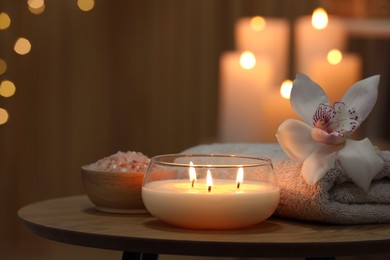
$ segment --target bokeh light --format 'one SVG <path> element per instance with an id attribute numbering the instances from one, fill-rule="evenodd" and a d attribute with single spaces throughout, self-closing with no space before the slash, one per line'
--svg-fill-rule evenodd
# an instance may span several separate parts
<path id="1" fill-rule="evenodd" d="M 332 50 L 328 52 L 327 57 L 328 62 L 333 65 L 339 64 L 342 60 L 342 54 L 340 50 L 336 49 L 332 49 Z"/>
<path id="2" fill-rule="evenodd" d="M 2 108 L 0 108 L 0 125 L 1 125 L 7 122 L 9 118 L 9 116 L 7 110 L 6 110 Z"/>
<path id="3" fill-rule="evenodd" d="M 13 82 L 8 80 L 3 80 L 0 84 L 0 96 L 6 97 L 10 97 L 14 95 L 16 90 L 16 88 Z"/>
<path id="4" fill-rule="evenodd" d="M 241 54 L 240 59 L 240 63 L 241 67 L 247 70 L 249 70 L 255 67 L 256 63 L 256 59 L 253 53 L 249 51 L 245 51 Z"/>
<path id="5" fill-rule="evenodd" d="M 44 4 L 44 0 L 28 0 L 27 3 L 29 7 L 36 9 L 41 8 Z"/>
<path id="6" fill-rule="evenodd" d="M 4 74 L 5 73 L 7 69 L 7 65 L 5 61 L 2 59 L 0 59 L 0 75 Z"/>
<path id="7" fill-rule="evenodd" d="M 45 4 L 44 0 L 28 0 L 27 2 L 29 11 L 34 14 L 37 15 L 38 15 L 44 12 L 45 8 Z"/>
<path id="8" fill-rule="evenodd" d="M 1 12 L 0 15 L 0 30 L 4 30 L 8 28 L 9 28 L 10 24 L 11 24 L 11 20 L 8 14 L 4 12 Z"/>
<path id="9" fill-rule="evenodd" d="M 327 27 L 328 21 L 328 16 L 326 11 L 322 8 L 318 8 L 314 10 L 312 16 L 312 25 L 315 29 L 320 30 L 324 29 Z"/>
<path id="10" fill-rule="evenodd" d="M 266 25 L 266 22 L 264 18 L 260 16 L 255 16 L 257 17 L 253 17 L 250 22 L 250 26 L 252 29 L 252 30 L 256 31 L 260 31 L 264 29 Z"/>
<path id="11" fill-rule="evenodd" d="M 14 48 L 15 52 L 21 55 L 24 55 L 30 52 L 31 48 L 31 45 L 28 39 L 20 37 L 15 43 Z"/>
<path id="12" fill-rule="evenodd" d="M 95 3 L 94 0 L 78 0 L 77 3 L 77 4 L 80 9 L 80 10 L 85 11 L 89 11 L 93 9 Z"/>
<path id="13" fill-rule="evenodd" d="M 293 85 L 293 82 L 290 80 L 284 80 L 282 84 L 280 89 L 280 93 L 282 97 L 286 99 L 290 99 L 290 96 Z"/>

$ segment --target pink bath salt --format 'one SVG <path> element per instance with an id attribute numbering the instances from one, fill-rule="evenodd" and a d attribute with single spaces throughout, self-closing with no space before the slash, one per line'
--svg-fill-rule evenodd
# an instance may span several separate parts
<path id="1" fill-rule="evenodd" d="M 131 151 L 125 152 L 118 151 L 118 152 L 114 154 L 101 159 L 96 162 L 88 165 L 89 170 L 112 172 L 121 172 L 125 173 L 130 172 L 145 172 L 149 164 L 150 160 L 149 158 L 140 152 Z"/>

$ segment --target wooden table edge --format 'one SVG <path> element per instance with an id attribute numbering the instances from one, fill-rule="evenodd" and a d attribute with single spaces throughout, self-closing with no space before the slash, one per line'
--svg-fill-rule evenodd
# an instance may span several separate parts
<path id="1" fill-rule="evenodd" d="M 233 242 L 201 241 L 185 241 L 169 239 L 160 239 L 119 236 L 115 236 L 115 243 L 112 243 L 112 236 L 80 232 L 43 225 L 31 222 L 23 217 L 23 209 L 34 204 L 29 204 L 22 208 L 17 212 L 18 216 L 25 225 L 37 235 L 55 241 L 70 244 L 95 248 L 124 251 L 177 255 L 211 256 L 232 257 L 317 257 L 379 254 L 390 252 L 390 239 L 362 241 L 330 242 L 314 242 L 310 243 L 292 242 L 282 242 L 278 243 L 272 242 L 263 242 L 259 243 L 253 242 L 245 242 L 241 243 Z M 211 246 L 214 250 L 209 250 Z M 90 239 L 92 234 L 93 239 Z"/>

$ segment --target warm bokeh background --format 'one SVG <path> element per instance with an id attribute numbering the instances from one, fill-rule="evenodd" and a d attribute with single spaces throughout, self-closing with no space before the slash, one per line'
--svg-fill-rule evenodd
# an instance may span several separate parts
<path id="1" fill-rule="evenodd" d="M 149 156 L 178 152 L 188 147 L 202 143 L 217 141 L 219 62 L 220 54 L 234 48 L 233 28 L 238 17 L 258 15 L 284 17 L 292 21 L 298 16 L 310 14 L 320 1 L 256 0 L 170 0 L 96 1 L 93 10 L 86 12 L 79 10 L 76 0 L 68 1 L 46 0 L 46 10 L 40 15 L 33 15 L 28 9 L 25 1 L 0 0 L 0 12 L 7 12 L 12 19 L 10 29 L 0 31 L 0 58 L 7 62 L 7 71 L 0 76 L 0 80 L 11 79 L 16 85 L 16 94 L 9 98 L 0 97 L 0 106 L 9 112 L 9 121 L 0 127 L 0 259 L 43 259 L 77 257 L 88 259 L 99 256 L 108 259 L 119 259 L 121 253 L 92 249 L 88 249 L 47 241 L 32 234 L 17 218 L 17 210 L 24 205 L 40 200 L 83 193 L 79 170 L 81 166 L 118 151 L 137 150 Z M 390 71 L 389 38 L 356 38 L 350 41 L 350 48 L 364 56 L 364 77 L 376 74 L 382 74 L 380 90 L 382 94 L 372 117 L 362 130 L 376 140 L 385 141 L 389 139 L 389 81 Z M 32 44 L 31 52 L 21 57 L 12 50 L 17 37 L 26 37 Z M 367 16 L 383 16 L 373 12 Z M 347 12 L 339 7 L 339 12 Z M 351 3 L 365 1 L 347 1 Z M 352 16 L 358 13 L 347 13 Z M 295 74 L 291 69 L 290 76 Z"/>

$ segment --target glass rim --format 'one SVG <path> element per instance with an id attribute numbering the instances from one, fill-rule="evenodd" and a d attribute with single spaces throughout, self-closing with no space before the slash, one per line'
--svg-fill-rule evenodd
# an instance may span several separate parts
<path id="1" fill-rule="evenodd" d="M 272 160 L 266 157 L 259 157 L 247 155 L 232 154 L 212 153 L 208 154 L 204 153 L 174 153 L 170 154 L 157 155 L 151 158 L 149 166 L 153 163 L 164 166 L 179 167 L 207 168 L 238 168 L 259 167 L 270 166 L 272 169 Z M 229 164 L 204 164 L 194 163 L 190 167 L 189 163 L 168 162 L 161 159 L 166 158 L 192 158 L 200 157 L 221 158 L 230 158 L 245 159 L 257 161 L 259 162 L 255 163 L 251 163 Z"/>

